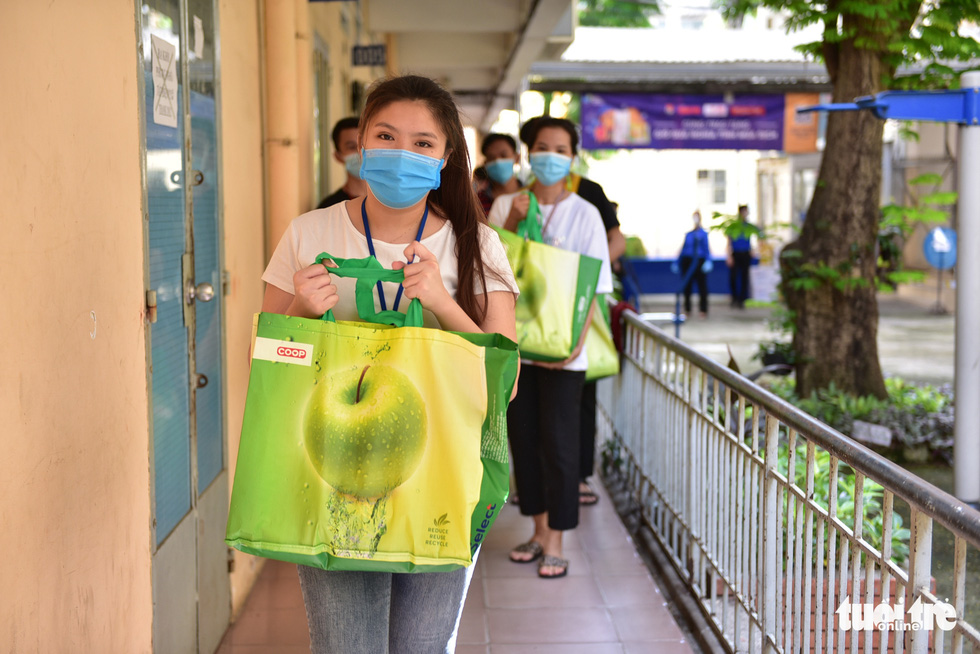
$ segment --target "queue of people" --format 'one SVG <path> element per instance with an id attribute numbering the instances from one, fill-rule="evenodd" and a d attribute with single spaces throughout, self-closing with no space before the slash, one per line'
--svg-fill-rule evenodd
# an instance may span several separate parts
<path id="1" fill-rule="evenodd" d="M 588 359 L 583 342 L 591 314 L 579 343 L 568 359 L 553 364 L 523 359 L 520 388 L 508 412 L 508 434 L 521 513 L 533 519 L 533 533 L 527 541 L 515 546 L 509 557 L 516 563 L 538 562 L 538 576 L 545 578 L 555 578 L 567 575 L 569 563 L 563 556 L 563 532 L 577 527 L 581 495 L 580 485 L 582 444 L 580 411 L 569 411 L 569 407 L 581 406 Z M 517 231 L 518 224 L 527 217 L 532 193 L 537 201 L 542 222 L 542 236 L 547 244 L 602 260 L 596 293 L 612 292 L 612 281 L 605 227 L 598 209 L 568 188 L 571 164 L 577 153 L 578 137 L 574 124 L 567 120 L 549 117 L 537 118 L 523 140 L 529 144 L 529 161 L 534 180 L 525 190 L 499 196 L 494 201 L 489 214 L 490 222 L 509 231 Z"/>
<path id="2" fill-rule="evenodd" d="M 312 263 L 324 250 L 343 258 L 375 257 L 386 268 L 405 272 L 398 289 L 376 286 L 379 306 L 398 306 L 398 298 L 419 299 L 425 308 L 425 326 L 449 331 L 496 333 L 515 341 L 518 287 L 499 236 L 489 225 L 513 232 L 528 217 L 533 198 L 545 243 L 601 261 L 595 292 L 613 292 L 613 268 L 626 249 L 615 208 L 600 185 L 571 171 L 579 143 L 577 126 L 567 120 L 543 115 L 525 123 L 519 137 L 527 149 L 531 178 L 520 179 L 518 143 L 510 135 L 490 134 L 481 143 L 482 164 L 473 176 L 457 108 L 450 94 L 436 82 L 416 75 L 383 80 L 372 87 L 362 116 L 342 119 L 333 129 L 334 158 L 346 168 L 346 182 L 315 209 L 292 220 L 262 277 L 267 285 L 261 311 L 310 318 L 332 313 L 340 320 L 358 320 L 353 281 L 331 274 L 331 264 Z M 550 363 L 523 359 L 507 415 L 507 434 L 520 512 L 530 519 L 528 538 L 512 548 L 508 558 L 516 564 L 536 563 L 538 577 L 550 580 L 568 575 L 569 563 L 563 552 L 563 534 L 579 525 L 579 509 L 599 500 L 589 481 L 595 461 L 595 384 L 584 381 L 589 355 L 584 343 L 589 321 L 596 319 L 591 310 L 580 340 L 565 360 Z M 298 565 L 314 652 L 388 652 L 452 651 L 473 566 L 450 571 L 420 573 L 333 571 Z M 683 270 L 696 269 L 692 282 L 700 286 L 702 315 L 707 315 L 705 266 L 711 257 L 699 213 L 678 258 Z M 741 242 L 729 244 L 734 270 L 745 257 Z M 739 294 L 748 288 L 738 272 Z M 689 311 L 691 290 L 685 292 Z"/>
<path id="3" fill-rule="evenodd" d="M 569 172 L 565 178 L 565 189 L 590 203 L 598 210 L 605 231 L 610 263 L 614 272 L 620 272 L 619 260 L 626 252 L 626 240 L 620 228 L 616 205 L 608 199 L 601 185 L 574 172 Z M 594 471 L 595 461 L 596 413 L 596 381 L 587 381 L 583 384 L 580 415 L 579 504 L 588 506 L 598 502 L 599 496 L 588 482 Z M 516 143 L 510 135 L 491 133 L 483 139 L 481 149 L 486 161 L 483 167 L 490 173 L 495 169 L 501 171 L 501 162 L 507 162 L 498 177 L 504 177 L 513 172 L 513 165 L 518 163 Z M 494 196 L 492 191 L 515 192 L 522 186 L 515 177 L 506 177 L 512 182 L 508 188 L 496 187 L 485 190 L 478 189 L 478 194 L 485 209 L 488 213 Z M 528 120 L 520 129 L 520 141 L 531 151 L 540 121 L 544 116 Z M 564 129 L 570 129 L 578 142 L 574 124 L 565 121 L 560 123 Z"/>

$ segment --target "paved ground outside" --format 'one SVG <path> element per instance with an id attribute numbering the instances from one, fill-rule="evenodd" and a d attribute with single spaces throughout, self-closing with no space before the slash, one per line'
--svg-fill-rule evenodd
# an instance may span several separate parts
<path id="1" fill-rule="evenodd" d="M 937 279 L 931 277 L 921 284 L 901 286 L 895 294 L 879 294 L 879 324 L 878 337 L 879 357 L 885 376 L 897 376 L 907 380 L 937 384 L 952 383 L 954 370 L 955 291 L 945 283 L 940 299 L 942 306 L 951 313 L 939 314 L 934 312 L 937 302 Z M 728 296 L 714 295 L 709 298 L 709 317 L 701 320 L 696 313 L 680 327 L 680 338 L 714 360 L 727 365 L 729 346 L 743 374 L 762 368 L 762 364 L 753 358 L 760 342 L 773 336 L 766 322 L 773 310 L 767 307 L 730 308 Z M 641 303 L 641 312 L 668 313 L 674 312 L 674 295 L 645 295 Z M 672 323 L 657 321 L 657 326 L 674 335 Z"/>

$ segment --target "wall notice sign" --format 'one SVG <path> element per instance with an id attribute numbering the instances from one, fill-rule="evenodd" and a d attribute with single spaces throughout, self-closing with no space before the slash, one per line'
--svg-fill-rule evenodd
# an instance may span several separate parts
<path id="1" fill-rule="evenodd" d="M 198 59 L 203 59 L 204 55 L 204 33 L 203 20 L 199 17 L 195 15 L 193 18 L 194 48 L 193 48 L 195 55 Z"/>
<path id="2" fill-rule="evenodd" d="M 177 128 L 177 97 L 176 46 L 155 35 L 151 35 L 151 59 L 153 86 L 153 122 L 157 124 Z"/>
<path id="3" fill-rule="evenodd" d="M 352 52 L 352 66 L 384 66 L 386 62 L 386 47 L 383 43 L 378 45 L 360 46 L 354 46 Z"/>

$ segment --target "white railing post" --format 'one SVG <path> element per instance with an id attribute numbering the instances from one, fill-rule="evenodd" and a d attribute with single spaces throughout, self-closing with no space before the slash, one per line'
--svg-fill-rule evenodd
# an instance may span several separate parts
<path id="1" fill-rule="evenodd" d="M 912 523 L 913 527 L 910 540 L 910 562 L 909 578 L 910 582 L 907 589 L 905 606 L 907 610 L 912 607 L 916 597 L 924 591 L 931 591 L 931 575 L 933 524 L 932 518 L 920 510 L 913 508 L 912 513 Z M 913 630 L 905 633 L 910 635 L 909 654 L 927 654 L 929 650 L 929 642 L 930 630 L 922 629 L 917 631 Z M 932 623 L 928 627 L 935 627 Z"/>
<path id="2" fill-rule="evenodd" d="M 766 433 L 764 469 L 764 486 L 765 490 L 763 510 L 764 528 L 761 546 L 763 551 L 764 567 L 762 582 L 762 611 L 761 620 L 763 632 L 763 652 L 773 652 L 777 636 L 777 594 L 781 580 L 778 575 L 777 547 L 782 535 L 777 519 L 778 481 L 776 477 L 778 452 L 778 422 L 772 415 L 767 413 L 766 418 Z"/>

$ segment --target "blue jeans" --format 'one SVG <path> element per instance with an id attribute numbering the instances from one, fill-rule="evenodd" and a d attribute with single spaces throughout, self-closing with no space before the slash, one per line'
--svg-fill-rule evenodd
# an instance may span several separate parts
<path id="1" fill-rule="evenodd" d="M 468 586 L 471 580 L 476 559 L 474 555 L 474 564 L 466 568 L 448 572 L 416 573 L 393 573 L 346 571 L 328 571 L 301 565 L 297 566 L 308 617 L 312 653 L 317 654 L 439 654 L 455 652 L 456 635 Z"/>

